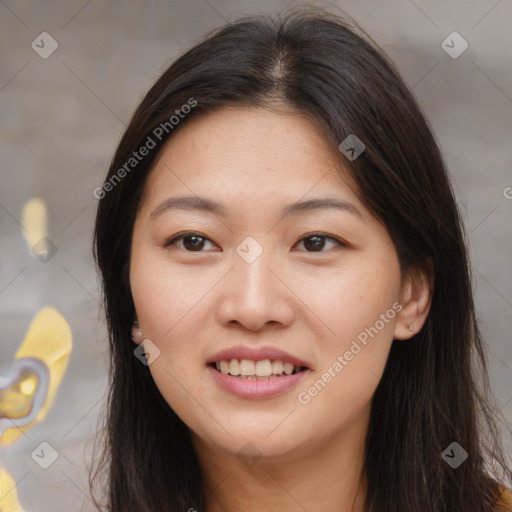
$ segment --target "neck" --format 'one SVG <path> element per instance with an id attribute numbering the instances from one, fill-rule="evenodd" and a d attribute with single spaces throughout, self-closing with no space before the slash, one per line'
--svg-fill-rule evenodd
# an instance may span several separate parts
<path id="1" fill-rule="evenodd" d="M 206 512 L 259 512 L 263 510 L 278 510 L 282 512 L 294 512 L 301 510 L 312 512 L 331 510 L 342 512 L 363 512 L 366 493 L 366 483 L 363 473 L 365 436 L 368 424 L 368 414 L 353 423 L 346 431 L 333 433 L 330 438 L 298 447 L 292 452 L 277 456 L 263 456 L 250 462 L 242 460 L 235 454 L 205 443 L 193 434 L 194 443 L 205 479 L 205 492 Z"/>

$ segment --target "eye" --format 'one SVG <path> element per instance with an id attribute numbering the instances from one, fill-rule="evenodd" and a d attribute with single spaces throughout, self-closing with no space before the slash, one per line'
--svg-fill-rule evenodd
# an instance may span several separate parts
<path id="1" fill-rule="evenodd" d="M 205 245 L 205 241 L 209 241 L 210 240 L 199 233 L 191 232 L 186 232 L 178 235 L 165 242 L 164 247 L 176 246 L 177 242 L 183 242 L 182 247 L 178 247 L 190 252 L 201 252 Z"/>
<path id="2" fill-rule="evenodd" d="M 335 243 L 336 245 L 344 247 L 348 247 L 347 244 L 331 236 L 320 233 L 314 233 L 304 237 L 299 240 L 299 243 L 303 243 L 306 248 L 313 249 L 306 252 L 326 252 L 321 250 L 325 247 L 325 241 L 328 240 Z"/>
<path id="3" fill-rule="evenodd" d="M 203 252 L 205 244 L 209 242 L 213 244 L 207 237 L 195 232 L 187 232 L 176 235 L 163 244 L 165 248 L 172 246 L 175 246 L 188 252 Z M 331 236 L 320 233 L 313 233 L 300 239 L 298 243 L 303 243 L 306 248 L 306 252 L 323 252 L 327 240 L 341 247 L 348 247 L 348 244 Z M 177 246 L 177 242 L 182 242 L 182 247 Z"/>

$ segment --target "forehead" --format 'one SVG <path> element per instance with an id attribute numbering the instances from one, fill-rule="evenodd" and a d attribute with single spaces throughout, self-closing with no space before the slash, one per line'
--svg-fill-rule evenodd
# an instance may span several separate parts
<path id="1" fill-rule="evenodd" d="M 219 200 L 229 202 L 237 197 L 247 201 L 255 201 L 281 197 L 294 201 L 311 195 L 339 193 L 346 199 L 357 203 L 364 209 L 359 201 L 355 184 L 343 162 L 343 158 L 318 125 L 304 115 L 276 112 L 261 108 L 250 108 L 230 106 L 190 119 L 169 140 L 160 152 L 147 180 L 144 200 L 153 203 L 175 192 L 210 196 L 215 195 Z"/>

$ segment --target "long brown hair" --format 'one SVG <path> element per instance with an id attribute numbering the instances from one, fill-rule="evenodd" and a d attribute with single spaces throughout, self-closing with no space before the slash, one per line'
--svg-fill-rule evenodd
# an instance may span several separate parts
<path id="1" fill-rule="evenodd" d="M 100 193 L 94 236 L 94 254 L 101 276 L 111 352 L 110 383 L 102 443 L 103 454 L 90 481 L 91 486 L 103 474 L 105 508 L 112 512 L 205 510 L 202 472 L 187 427 L 163 399 L 146 367 L 134 356 L 135 345 L 130 339 L 135 313 L 128 276 L 132 230 L 145 183 L 163 143 L 192 118 L 227 105 L 250 105 L 269 108 L 279 105 L 315 119 L 335 147 L 349 135 L 354 133 L 367 147 L 357 159 L 347 163 L 363 203 L 386 226 L 397 250 L 403 272 L 421 265 L 434 274 L 435 282 L 431 308 L 424 328 L 408 341 L 394 340 L 384 373 L 374 395 L 366 444 L 365 475 L 368 482 L 366 512 L 495 511 L 499 482 L 512 482 L 512 473 L 503 456 L 489 387 L 483 342 L 476 321 L 466 237 L 445 164 L 428 122 L 395 67 L 366 33 L 354 22 L 322 10 L 300 9 L 283 15 L 247 17 L 220 28 L 176 60 L 153 85 L 136 110 L 120 142 Z M 455 470 L 442 459 L 442 452 L 455 441 L 469 454 L 467 460 Z M 155 147 L 131 168 L 125 164 L 151 137 Z M 177 123 L 168 123 L 175 111 L 193 104 Z"/>

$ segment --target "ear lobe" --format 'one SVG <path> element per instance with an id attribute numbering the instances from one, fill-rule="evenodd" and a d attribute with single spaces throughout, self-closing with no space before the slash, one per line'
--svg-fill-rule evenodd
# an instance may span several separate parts
<path id="1" fill-rule="evenodd" d="M 402 286 L 400 303 L 402 307 L 401 311 L 397 314 L 394 335 L 394 339 L 406 340 L 410 338 L 419 332 L 423 326 L 429 313 L 433 294 L 434 282 L 433 266 L 430 264 L 424 269 L 415 269 L 409 273 L 405 278 Z"/>
<path id="2" fill-rule="evenodd" d="M 143 340 L 142 330 L 141 329 L 137 321 L 136 320 L 133 324 L 132 329 L 132 339 L 136 344 L 140 344 Z"/>

